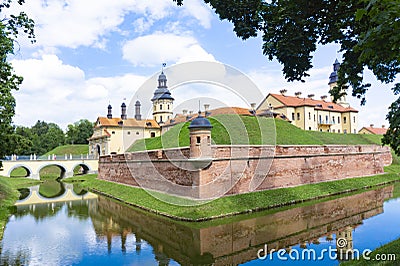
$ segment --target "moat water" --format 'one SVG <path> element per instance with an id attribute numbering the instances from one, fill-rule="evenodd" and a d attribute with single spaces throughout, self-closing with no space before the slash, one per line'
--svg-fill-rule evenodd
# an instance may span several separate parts
<path id="1" fill-rule="evenodd" d="M 0 265 L 285 265 L 338 265 L 341 259 L 346 259 L 345 254 L 354 254 L 368 249 L 373 250 L 400 237 L 400 185 L 398 184 L 354 194 L 274 210 L 196 224 L 177 222 L 128 207 L 110 200 L 62 183 L 47 182 L 43 185 L 21 190 L 21 199 L 14 208 L 14 213 L 7 224 L 0 247 Z M 305 250 L 315 252 L 315 257 L 302 256 Z M 269 254 L 272 249 L 280 251 Z"/>

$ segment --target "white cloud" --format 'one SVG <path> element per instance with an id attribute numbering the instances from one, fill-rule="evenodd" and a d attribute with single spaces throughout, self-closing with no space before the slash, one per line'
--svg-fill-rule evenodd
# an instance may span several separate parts
<path id="1" fill-rule="evenodd" d="M 144 81 L 145 77 L 129 74 L 113 77 L 98 77 L 86 79 L 84 71 L 77 67 L 65 64 L 55 55 L 42 55 L 41 59 L 13 60 L 12 63 L 17 74 L 24 76 L 24 81 L 19 91 L 15 93 L 17 105 L 16 110 L 15 124 L 20 125 L 32 125 L 38 120 L 44 120 L 48 122 L 54 122 L 65 128 L 67 124 L 75 122 L 82 118 L 86 118 L 93 121 L 99 116 L 105 116 L 108 103 L 111 102 L 118 109 L 124 98 L 130 99 L 134 94 L 136 90 Z"/>
<path id="2" fill-rule="evenodd" d="M 179 63 L 196 60 L 211 61 L 215 61 L 214 57 L 203 49 L 197 41 L 196 39 L 190 36 L 178 36 L 173 34 L 155 33 L 154 34 L 140 37 L 125 43 L 123 47 L 123 58 L 135 65 L 146 66 L 152 66 L 160 64 L 160 62 L 168 62 Z"/>
<path id="3" fill-rule="evenodd" d="M 134 27 L 131 31 L 142 33 L 150 28 L 155 22 L 171 16 L 183 19 L 191 18 L 196 20 L 204 27 L 209 28 L 211 21 L 211 11 L 205 4 L 198 1 L 187 1 L 183 7 L 178 7 L 173 1 L 157 0 L 148 1 L 138 0 L 121 0 L 117 1 L 99 0 L 54 0 L 50 1 L 38 0 L 27 1 L 22 7 L 17 6 L 7 11 L 15 13 L 20 10 L 24 10 L 35 22 L 35 31 L 37 39 L 36 46 L 43 47 L 61 47 L 76 48 L 80 46 L 91 46 L 104 49 L 104 45 L 112 32 L 117 32 L 124 34 L 119 28 L 126 19 L 131 19 Z"/>

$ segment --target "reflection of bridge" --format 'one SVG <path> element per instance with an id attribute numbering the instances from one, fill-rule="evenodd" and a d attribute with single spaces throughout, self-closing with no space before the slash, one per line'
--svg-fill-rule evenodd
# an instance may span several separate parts
<path id="1" fill-rule="evenodd" d="M 73 185 L 71 184 L 64 184 L 65 186 L 65 192 L 61 195 L 57 197 L 53 198 L 46 198 L 39 194 L 39 185 L 31 187 L 30 190 L 30 194 L 25 198 L 21 200 L 18 200 L 15 204 L 15 206 L 21 206 L 34 204 L 49 203 L 63 202 L 72 201 L 92 199 L 96 199 L 98 196 L 95 194 L 88 192 L 84 195 L 80 195 L 76 194 L 73 190 Z"/>
<path id="2" fill-rule="evenodd" d="M 83 174 L 97 173 L 98 165 L 98 159 L 72 159 L 68 160 L 9 160 L 2 161 L 3 166 L 0 170 L 0 175 L 11 177 L 10 176 L 13 170 L 20 167 L 24 168 L 27 172 L 27 177 L 34 179 L 40 179 L 40 173 L 41 169 L 47 166 L 57 166 L 61 171 L 61 178 L 73 177 L 74 173 L 74 169 L 78 166 L 80 166 Z"/>

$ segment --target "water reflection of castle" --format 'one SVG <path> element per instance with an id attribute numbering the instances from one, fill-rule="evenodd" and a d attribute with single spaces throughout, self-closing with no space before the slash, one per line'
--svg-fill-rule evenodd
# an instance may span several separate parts
<path id="1" fill-rule="evenodd" d="M 136 239 L 135 249 L 140 253 L 140 247 L 143 239 L 154 248 L 154 256 L 160 265 L 168 265 L 170 258 L 184 265 L 212 264 L 217 265 L 234 265 L 246 262 L 257 258 L 257 251 L 267 243 L 270 249 L 279 249 L 286 248 L 287 252 L 291 252 L 291 247 L 300 244 L 300 248 L 306 248 L 311 244 L 319 244 L 320 237 L 325 237 L 329 241 L 335 241 L 340 238 L 346 239 L 346 245 L 340 247 L 336 246 L 339 260 L 345 259 L 342 254 L 352 254 L 353 250 L 352 230 L 361 224 L 363 220 L 383 212 L 383 206 L 384 200 L 392 196 L 393 186 L 382 188 L 307 206 L 304 206 L 267 214 L 256 218 L 247 219 L 232 223 L 217 225 L 202 224 L 200 229 L 194 228 L 159 217 L 136 211 L 105 198 L 100 198 L 96 210 L 91 213 L 93 224 L 98 236 L 107 238 L 110 250 L 113 237 L 121 238 L 121 252 L 126 252 L 125 244 L 127 235 L 134 234 Z M 336 239 L 332 236 L 336 234 Z"/>

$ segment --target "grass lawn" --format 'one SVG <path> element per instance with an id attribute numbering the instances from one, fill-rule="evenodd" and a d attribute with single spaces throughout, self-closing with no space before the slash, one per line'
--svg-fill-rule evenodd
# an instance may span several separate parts
<path id="1" fill-rule="evenodd" d="M 10 209 L 18 198 L 19 197 L 19 193 L 16 188 L 21 188 L 34 185 L 39 183 L 40 181 L 24 178 L 14 178 L 4 177 L 0 176 L 0 240 L 3 235 L 4 227 L 11 213 Z"/>
<path id="2" fill-rule="evenodd" d="M 337 144 L 348 145 L 381 144 L 381 135 L 353 134 L 342 134 L 302 130 L 284 120 L 259 117 L 228 115 L 218 115 L 209 119 L 213 127 L 211 132 L 213 142 L 218 145 L 237 144 L 270 145 L 330 145 Z M 137 141 L 129 148 L 129 151 L 135 151 L 180 147 L 189 146 L 189 132 L 188 127 L 190 123 L 186 122 L 175 126 L 161 136 Z"/>
<path id="3" fill-rule="evenodd" d="M 84 155 L 88 153 L 89 152 L 89 148 L 88 145 L 62 145 L 64 146 L 59 146 L 50 151 L 43 155 L 44 156 L 52 155 L 53 154 L 57 155 L 57 157 L 64 158 L 65 154 L 69 155 L 70 154 L 75 155 L 79 155 L 83 154 Z"/>
<path id="4" fill-rule="evenodd" d="M 348 266 L 361 265 L 359 266 L 368 265 L 398 265 L 400 264 L 399 259 L 400 261 L 400 238 L 396 240 L 391 242 L 384 245 L 379 248 L 375 249 L 372 253 L 368 255 L 370 259 L 368 261 L 363 259 L 350 261 L 341 263 L 340 265 L 343 266 Z M 379 260 L 385 256 L 388 258 L 388 254 L 394 254 L 395 258 L 395 260 L 387 260 L 385 261 Z M 375 256 L 379 253 L 378 257 Z"/>

